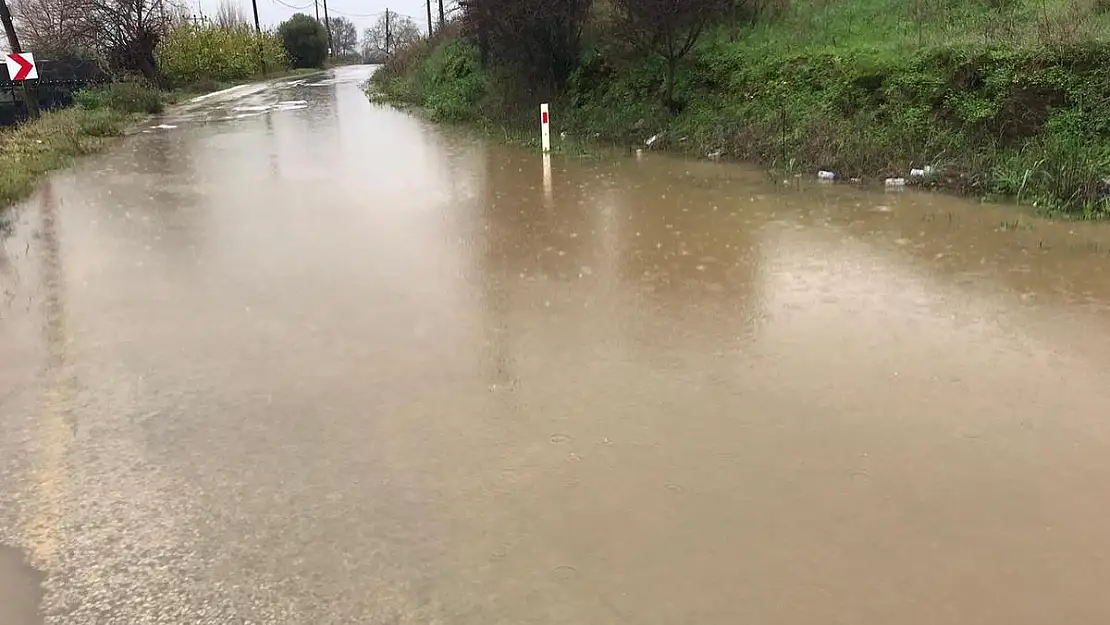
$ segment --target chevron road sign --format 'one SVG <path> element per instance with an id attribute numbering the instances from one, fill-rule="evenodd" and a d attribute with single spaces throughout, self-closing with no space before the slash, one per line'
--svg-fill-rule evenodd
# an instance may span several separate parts
<path id="1" fill-rule="evenodd" d="M 5 59 L 8 72 L 11 80 L 16 81 L 29 80 L 38 78 L 38 73 L 32 53 L 26 52 L 17 54 L 15 53 L 8 54 Z"/>

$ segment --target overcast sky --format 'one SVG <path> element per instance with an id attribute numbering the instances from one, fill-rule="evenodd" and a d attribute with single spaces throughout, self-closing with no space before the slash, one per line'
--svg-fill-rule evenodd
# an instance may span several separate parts
<path id="1" fill-rule="evenodd" d="M 343 16 L 353 21 L 358 29 L 360 41 L 364 30 L 372 25 L 387 9 L 411 16 L 420 27 L 422 32 L 426 30 L 427 19 L 424 0 L 328 0 L 328 15 L 332 17 Z M 300 12 L 315 16 L 315 9 L 312 0 L 257 0 L 260 21 L 263 27 L 275 26 L 295 13 Z M 214 15 L 221 0 L 189 0 L 196 11 L 198 6 L 205 14 Z M 252 19 L 251 0 L 231 0 L 241 4 L 248 19 Z M 435 15 L 439 11 L 433 0 L 433 19 L 437 19 Z M 319 0 L 321 18 L 324 13 L 323 0 Z"/>

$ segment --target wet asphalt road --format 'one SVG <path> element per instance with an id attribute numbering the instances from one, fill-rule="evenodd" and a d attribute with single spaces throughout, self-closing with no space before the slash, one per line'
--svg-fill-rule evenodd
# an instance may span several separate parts
<path id="1" fill-rule="evenodd" d="M 0 263 L 0 624 L 559 623 L 989 624 L 1100 623 L 1110 621 L 1106 483 L 1110 477 L 1110 229 L 1098 225 L 1053 223 L 937 195 L 889 194 L 838 186 L 776 185 L 752 168 L 656 158 L 555 159 L 546 185 L 541 158 L 368 103 L 360 89 L 367 67 L 210 95 L 152 122 L 111 151 L 58 174 L 6 218 Z"/>

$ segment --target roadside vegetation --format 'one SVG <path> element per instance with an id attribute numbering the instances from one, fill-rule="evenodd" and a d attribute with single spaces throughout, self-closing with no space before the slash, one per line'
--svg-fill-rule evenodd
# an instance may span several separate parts
<path id="1" fill-rule="evenodd" d="M 121 135 L 128 125 L 143 115 L 160 111 L 163 104 L 160 93 L 143 85 L 132 83 L 119 83 L 106 88 L 77 93 L 79 104 L 73 107 L 43 113 L 39 119 L 0 132 L 0 207 L 5 207 L 26 197 L 33 191 L 43 174 L 67 165 L 76 157 L 98 151 L 112 138 Z"/>
<path id="2" fill-rule="evenodd" d="M 16 0 L 11 9 L 24 49 L 36 52 L 36 59 L 64 59 L 66 66 L 94 67 L 84 75 L 91 82 L 83 89 L 62 94 L 63 108 L 44 112 L 38 117 L 0 130 L 0 211 L 30 194 L 43 174 L 68 164 L 75 157 L 98 150 L 145 116 L 161 113 L 166 106 L 185 98 L 247 82 L 323 68 L 328 59 L 327 33 L 322 24 L 304 14 L 295 15 L 275 29 L 258 32 L 237 4 L 224 0 L 214 16 L 201 19 L 160 0 Z M 351 61 L 358 48 L 355 26 L 344 18 L 333 18 L 331 25 L 341 35 L 336 48 Z M 36 97 L 42 108 L 58 107 L 59 99 L 55 91 L 47 101 Z M 20 100 L 6 106 L 24 106 Z"/>
<path id="3" fill-rule="evenodd" d="M 552 101 L 554 134 L 641 147 L 664 148 L 705 157 L 759 161 L 776 174 L 832 172 L 841 180 L 907 178 L 907 183 L 941 187 L 976 196 L 1010 199 L 1052 212 L 1087 217 L 1110 216 L 1110 0 L 852 0 L 464 0 L 459 20 L 436 34 L 395 52 L 370 84 L 372 96 L 422 106 L 437 120 L 483 124 L 535 134 L 537 104 Z"/>

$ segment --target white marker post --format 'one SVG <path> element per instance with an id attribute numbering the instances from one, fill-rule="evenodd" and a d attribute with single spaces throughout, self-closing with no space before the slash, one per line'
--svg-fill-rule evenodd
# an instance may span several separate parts
<path id="1" fill-rule="evenodd" d="M 540 105 L 541 119 L 541 128 L 542 148 L 544 153 L 549 153 L 551 148 L 550 139 L 550 126 L 549 105 L 545 103 Z"/>
<path id="2" fill-rule="evenodd" d="M 550 206 L 553 198 L 551 161 L 550 151 L 551 149 L 550 136 L 550 120 L 549 105 L 546 103 L 540 105 L 541 133 L 543 156 L 543 179 L 546 203 Z"/>

